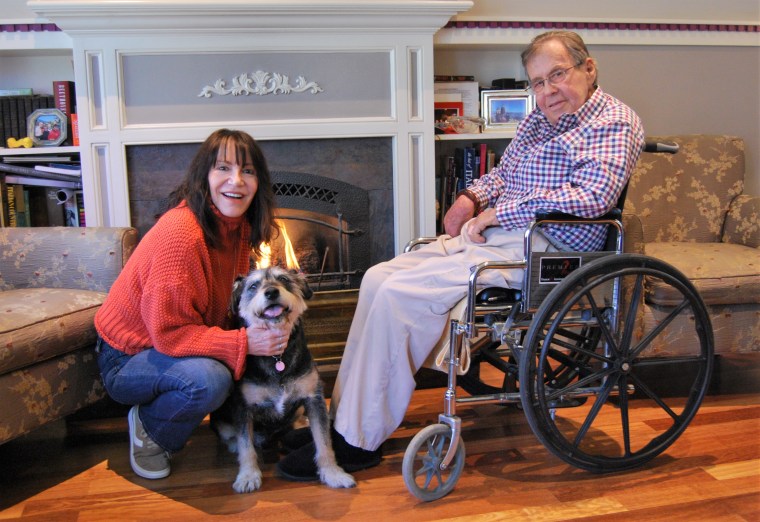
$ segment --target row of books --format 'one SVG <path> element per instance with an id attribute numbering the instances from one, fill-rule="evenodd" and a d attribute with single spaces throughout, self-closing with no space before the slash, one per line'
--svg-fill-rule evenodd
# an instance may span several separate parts
<path id="1" fill-rule="evenodd" d="M 439 167 L 436 177 L 436 212 L 438 233 L 443 233 L 443 217 L 453 203 L 458 192 L 467 188 L 476 180 L 487 173 L 497 164 L 499 157 L 494 149 L 487 144 L 482 142 L 455 148 L 453 153 L 441 157 L 438 163 Z"/>
<path id="2" fill-rule="evenodd" d="M 67 139 L 60 145 L 79 145 L 74 141 L 78 133 L 73 131 L 72 124 L 76 119 L 76 107 L 74 82 L 68 81 L 54 81 L 52 84 L 53 94 L 34 94 L 30 88 L 7 90 L 0 90 L 0 147 L 7 147 L 9 137 L 19 140 L 29 136 L 29 118 L 37 109 L 58 109 L 67 117 Z"/>
<path id="3" fill-rule="evenodd" d="M 71 226 L 75 227 L 86 226 L 83 198 L 81 190 L 74 190 L 54 187 L 34 186 L 7 183 L 5 187 L 6 192 L 3 202 L 4 207 L 2 212 L 3 226 L 16 227 L 49 226 Z"/>

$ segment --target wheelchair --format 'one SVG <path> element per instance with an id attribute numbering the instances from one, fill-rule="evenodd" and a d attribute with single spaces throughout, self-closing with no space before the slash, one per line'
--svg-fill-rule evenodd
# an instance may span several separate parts
<path id="1" fill-rule="evenodd" d="M 463 318 L 451 318 L 449 331 L 448 382 L 438 423 L 427 426 L 415 435 L 404 453 L 402 472 L 406 488 L 421 501 L 437 500 L 452 491 L 464 468 L 465 456 L 461 419 L 456 413 L 457 404 L 513 403 L 521 408 L 534 435 L 552 454 L 570 465 L 594 473 L 620 472 L 641 466 L 666 450 L 683 432 L 694 417 L 708 389 L 713 365 L 713 335 L 710 320 L 702 299 L 690 281 L 674 267 L 653 257 L 623 252 L 622 198 L 615 210 L 594 220 L 553 213 L 540 213 L 525 233 L 525 257 L 519 262 L 485 262 L 472 267 L 468 285 L 467 304 Z M 532 252 L 533 236 L 545 225 L 566 223 L 608 225 L 608 245 L 600 252 Z M 480 288 L 478 278 L 484 271 L 522 268 L 524 276 L 522 289 Z M 689 353 L 671 353 L 669 338 L 692 338 Z M 677 145 L 646 142 L 644 153 L 676 153 Z M 657 422 L 639 420 L 642 407 L 654 405 L 661 416 Z M 481 369 L 486 363 L 497 369 L 498 381 L 481 379 Z M 469 371 L 457 376 L 463 350 L 470 350 Z M 433 238 L 419 238 L 406 246 L 409 250 Z M 457 379 L 467 395 L 457 396 Z M 614 409 L 614 417 L 601 414 Z"/>

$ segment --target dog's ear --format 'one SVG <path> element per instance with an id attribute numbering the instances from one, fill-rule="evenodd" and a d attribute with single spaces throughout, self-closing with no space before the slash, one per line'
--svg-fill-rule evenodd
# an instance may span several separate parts
<path id="1" fill-rule="evenodd" d="M 241 298 L 244 286 L 245 276 L 241 275 L 238 275 L 233 283 L 232 291 L 230 300 L 229 309 L 230 315 L 233 317 L 238 317 L 239 309 L 240 298 Z"/>
<path id="2" fill-rule="evenodd" d="M 310 287 L 306 278 L 303 273 L 295 269 L 291 269 L 290 272 L 295 276 L 301 290 L 302 295 L 305 300 L 309 300 L 313 296 L 313 292 Z"/>

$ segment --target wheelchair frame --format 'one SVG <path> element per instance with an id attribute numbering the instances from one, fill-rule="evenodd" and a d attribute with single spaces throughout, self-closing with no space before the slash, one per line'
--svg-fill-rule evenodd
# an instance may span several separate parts
<path id="1" fill-rule="evenodd" d="M 620 209 L 599 218 L 587 219 L 559 214 L 539 215 L 525 232 L 525 255 L 520 262 L 484 262 L 472 267 L 468 283 L 467 306 L 464 320 L 451 319 L 449 329 L 448 384 L 438 422 L 423 429 L 413 438 L 405 453 L 401 470 L 408 490 L 422 501 L 436 500 L 451 492 L 462 472 L 465 454 L 461 419 L 456 413 L 457 403 L 520 403 L 535 437 L 555 455 L 575 467 L 598 473 L 618 471 L 639 467 L 664 451 L 679 437 L 697 412 L 709 385 L 713 362 L 713 334 L 706 308 L 691 282 L 671 265 L 647 256 L 623 253 L 624 233 Z M 613 251 L 533 253 L 532 239 L 538 229 L 552 223 L 607 225 L 616 231 Z M 477 392 L 467 397 L 457 397 L 457 369 L 465 339 L 475 339 L 485 332 L 475 347 L 506 375 L 500 389 L 479 382 L 479 377 L 462 376 Z M 522 291 L 502 291 L 509 299 L 493 302 L 479 299 L 478 277 L 485 271 L 496 269 L 525 269 Z M 650 434 L 635 425 L 636 401 L 650 401 L 662 409 L 668 422 L 648 440 Z M 693 335 L 693 352 L 673 355 L 652 347 L 666 344 L 668 335 Z M 666 396 L 656 388 L 660 381 L 655 371 L 678 369 L 675 397 Z M 600 411 L 607 406 L 620 410 L 621 429 L 595 426 Z M 636 331 L 644 300 L 662 304 L 660 318 L 646 318 L 644 331 Z M 648 142 L 645 152 L 671 152 L 678 151 Z M 561 260 L 572 269 L 558 278 L 556 260 Z M 435 238 L 418 238 L 407 245 L 408 251 Z M 581 411 L 580 415 L 563 413 L 572 406 Z"/>

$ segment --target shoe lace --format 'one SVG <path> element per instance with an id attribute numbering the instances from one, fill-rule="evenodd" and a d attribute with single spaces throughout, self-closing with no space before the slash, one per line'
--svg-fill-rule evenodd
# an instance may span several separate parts
<path id="1" fill-rule="evenodd" d="M 139 436 L 143 444 L 143 449 L 153 451 L 157 453 L 164 450 L 156 443 L 152 439 L 147 433 L 144 428 L 141 427 L 139 431 Z"/>

